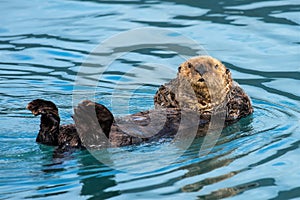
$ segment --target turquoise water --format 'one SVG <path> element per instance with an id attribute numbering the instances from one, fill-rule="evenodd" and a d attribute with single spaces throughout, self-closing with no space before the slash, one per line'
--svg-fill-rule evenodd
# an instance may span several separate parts
<path id="1" fill-rule="evenodd" d="M 300 4 L 298 0 L 272 1 L 179 1 L 154 1 L 122 1 L 23 1 L 0 1 L 0 91 L 1 95 L 0 118 L 0 199 L 66 199 L 70 198 L 83 199 L 276 199 L 300 199 L 300 173 L 299 169 L 300 121 Z M 252 98 L 255 111 L 253 115 L 225 129 L 212 150 L 207 154 L 198 153 L 204 138 L 199 138 L 187 149 L 174 148 L 166 151 L 168 143 L 161 143 L 124 148 L 132 155 L 136 155 L 136 159 L 129 158 L 118 150 L 109 149 L 98 152 L 98 160 L 110 153 L 112 162 L 105 164 L 101 163 L 88 151 L 78 151 L 60 158 L 53 157 L 53 148 L 34 143 L 39 127 L 39 119 L 31 115 L 25 108 L 27 103 L 36 98 L 42 98 L 53 101 L 58 105 L 63 123 L 72 123 L 73 88 L 80 66 L 88 59 L 91 52 L 102 42 L 117 34 L 142 27 L 151 27 L 178 33 L 199 43 L 208 54 L 221 60 L 231 69 L 233 77 L 247 92 Z M 113 61 L 99 81 L 96 92 L 96 100 L 112 109 L 115 115 L 122 115 L 148 109 L 153 107 L 152 98 L 158 86 L 175 76 L 177 66 L 183 59 L 175 52 L 152 48 L 148 48 L 132 51 Z M 198 52 L 188 45 L 182 48 L 186 54 Z M 166 164 L 162 162 L 172 157 L 174 153 L 180 156 Z M 125 99 L 126 104 L 113 103 L 116 100 Z M 148 152 L 156 152 L 154 157 L 144 156 Z M 165 39 L 176 37 L 176 34 L 169 34 Z M 140 37 L 129 38 L 129 47 L 132 40 Z M 115 52 L 118 48 L 111 47 L 111 52 Z"/>

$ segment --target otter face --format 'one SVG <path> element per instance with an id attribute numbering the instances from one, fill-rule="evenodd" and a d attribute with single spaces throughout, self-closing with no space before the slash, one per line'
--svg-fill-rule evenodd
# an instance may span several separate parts
<path id="1" fill-rule="evenodd" d="M 48 101 L 40 99 L 37 99 L 32 101 L 25 107 L 29 110 L 36 116 L 42 114 L 46 114 L 51 112 L 53 113 L 57 113 L 58 115 L 58 110 L 54 103 L 53 103 L 50 101 Z"/>
<path id="2" fill-rule="evenodd" d="M 226 96 L 230 90 L 232 86 L 232 80 L 230 70 L 228 69 L 218 60 L 208 56 L 199 56 L 190 59 L 180 65 L 178 69 L 178 75 L 179 79 L 187 81 L 191 84 L 191 86 L 194 91 L 199 103 L 200 109 L 210 108 L 217 104 L 223 102 Z"/>

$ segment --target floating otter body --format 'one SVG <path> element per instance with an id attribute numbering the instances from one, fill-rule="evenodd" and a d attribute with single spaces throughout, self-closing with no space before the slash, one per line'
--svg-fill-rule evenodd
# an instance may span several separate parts
<path id="1" fill-rule="evenodd" d="M 36 116 L 41 115 L 40 129 L 35 142 L 53 146 L 57 146 L 61 149 L 78 148 L 83 148 L 87 147 L 91 148 L 106 147 L 110 146 L 115 147 L 124 146 L 157 140 L 164 137 L 173 137 L 177 132 L 180 124 L 181 116 L 185 112 L 175 108 L 156 110 L 152 110 L 138 113 L 124 117 L 115 119 L 109 110 L 103 105 L 86 100 L 79 104 L 74 110 L 74 114 L 73 118 L 76 124 L 60 125 L 60 119 L 57 107 L 53 102 L 40 99 L 35 99 L 27 105 L 27 109 L 31 111 Z M 157 120 L 157 126 L 161 125 L 161 121 L 164 122 L 160 130 L 154 131 L 154 126 L 147 126 L 150 120 Z"/>
<path id="2" fill-rule="evenodd" d="M 84 101 L 75 108 L 73 117 L 75 124 L 60 126 L 60 120 L 57 107 L 54 103 L 40 99 L 35 100 L 29 103 L 26 107 L 35 115 L 41 115 L 41 119 L 40 130 L 36 140 L 37 142 L 49 145 L 59 146 L 61 148 L 72 147 L 77 148 L 106 146 L 122 146 L 157 140 L 161 138 L 172 137 L 180 130 L 184 129 L 188 130 L 192 126 L 197 126 L 197 135 L 205 135 L 212 115 L 223 112 L 225 117 L 225 124 L 232 123 L 243 117 L 247 116 L 253 112 L 250 99 L 240 86 L 232 80 L 230 71 L 219 61 L 211 57 L 205 56 L 199 56 L 182 63 L 178 69 L 177 77 L 159 88 L 154 98 L 155 109 L 150 111 L 142 112 L 115 119 L 111 112 L 103 105 L 89 101 Z M 188 123 L 182 123 L 185 119 L 189 118 Z"/>

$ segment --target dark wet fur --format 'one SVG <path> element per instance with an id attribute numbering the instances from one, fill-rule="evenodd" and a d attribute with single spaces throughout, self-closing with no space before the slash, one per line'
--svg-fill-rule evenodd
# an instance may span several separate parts
<path id="1" fill-rule="evenodd" d="M 57 107 L 53 102 L 40 99 L 36 99 L 28 104 L 27 107 L 35 116 L 41 115 L 40 129 L 36 139 L 36 142 L 47 145 L 54 146 L 58 146 L 57 152 L 62 152 L 67 151 L 73 148 L 85 148 L 80 138 L 76 128 L 75 124 L 64 125 L 60 125 L 60 119 Z M 105 106 L 89 101 L 84 101 L 79 105 L 86 107 L 89 111 L 93 110 L 99 120 L 97 122 L 99 126 L 103 130 L 104 134 L 108 136 L 113 120 L 113 116 L 110 112 Z"/>

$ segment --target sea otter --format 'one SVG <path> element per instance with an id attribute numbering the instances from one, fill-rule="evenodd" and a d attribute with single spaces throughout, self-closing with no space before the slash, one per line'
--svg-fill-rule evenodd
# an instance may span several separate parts
<path id="1" fill-rule="evenodd" d="M 73 118 L 76 124 L 64 125 L 60 126 L 60 120 L 57 107 L 53 102 L 40 99 L 36 99 L 28 104 L 27 107 L 34 115 L 41 115 L 41 119 L 40 130 L 36 139 L 37 142 L 49 145 L 58 146 L 63 149 L 67 147 L 78 148 L 105 146 L 109 143 L 113 147 L 123 146 L 158 140 L 162 138 L 174 137 L 178 131 L 184 129 L 188 130 L 192 126 L 197 126 L 197 135 L 205 135 L 212 115 L 221 112 L 225 112 L 225 125 L 232 123 L 243 117 L 250 115 L 253 111 L 250 99 L 237 83 L 232 80 L 230 70 L 225 67 L 220 61 L 208 56 L 200 56 L 190 59 L 179 66 L 177 77 L 166 84 L 160 87 L 154 97 L 155 109 L 115 119 L 112 113 L 103 105 L 87 100 L 82 102 L 75 108 Z M 183 118 L 188 119 L 188 123 L 182 123 Z M 154 131 L 148 127 L 151 122 L 153 125 L 149 127 L 154 129 L 160 127 Z M 164 125 L 160 126 L 162 121 Z M 187 130 L 186 134 L 190 134 Z"/>

